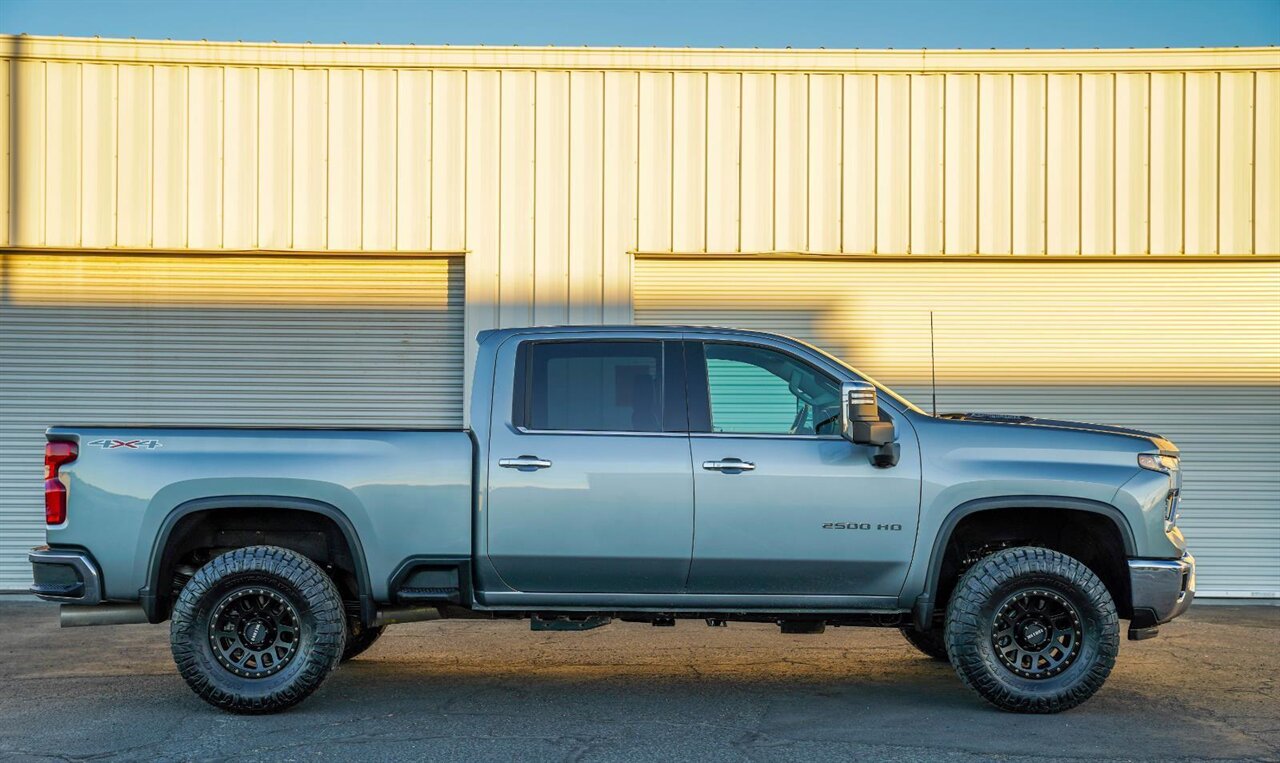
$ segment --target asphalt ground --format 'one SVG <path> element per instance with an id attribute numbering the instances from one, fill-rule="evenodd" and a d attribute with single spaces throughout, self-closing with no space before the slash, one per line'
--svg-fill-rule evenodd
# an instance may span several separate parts
<path id="1" fill-rule="evenodd" d="M 581 633 L 530 632 L 525 621 L 450 621 L 393 626 L 367 653 L 338 669 L 315 695 L 287 713 L 262 717 L 231 716 L 205 705 L 182 683 L 169 656 L 166 625 L 58 629 L 56 607 L 42 603 L 0 602 L 0 759 L 151 760 L 255 759 L 284 760 L 630 761 L 1007 760 L 1081 760 L 1280 759 L 1280 607 L 1197 606 L 1151 641 L 1123 642 L 1117 666 L 1103 689 L 1083 706 L 1057 716 L 1019 716 L 994 710 L 964 688 L 949 666 L 924 658 L 891 629 L 829 629 L 822 635 L 781 635 L 775 626 L 733 623 L 723 629 L 688 620 L 667 628 L 618 623 Z"/>

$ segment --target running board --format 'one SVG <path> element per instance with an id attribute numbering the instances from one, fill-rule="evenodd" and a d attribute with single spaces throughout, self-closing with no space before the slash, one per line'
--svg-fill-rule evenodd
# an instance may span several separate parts
<path id="1" fill-rule="evenodd" d="M 372 627 L 379 627 L 387 625 L 415 622 L 430 621 L 441 619 L 441 615 L 437 607 L 416 607 L 407 606 L 403 607 L 386 607 L 378 609 Z"/>
<path id="2" fill-rule="evenodd" d="M 92 606 L 74 605 L 60 605 L 59 624 L 63 628 L 105 625 L 144 624 L 150 622 L 140 604 L 101 604 Z"/>
<path id="3" fill-rule="evenodd" d="M 456 587 L 402 587 L 397 590 L 395 596 L 396 600 L 407 604 L 433 602 L 460 604 L 461 600 L 460 590 Z"/>
<path id="4" fill-rule="evenodd" d="M 546 618 L 534 615 L 530 621 L 530 627 L 532 631 L 586 631 L 606 625 L 612 622 L 612 617 L 598 616 L 577 617 L 559 616 Z"/>

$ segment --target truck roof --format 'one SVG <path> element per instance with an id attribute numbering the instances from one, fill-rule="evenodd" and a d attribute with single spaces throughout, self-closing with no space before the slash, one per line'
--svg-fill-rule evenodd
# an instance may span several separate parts
<path id="1" fill-rule="evenodd" d="M 792 337 L 771 332 L 719 326 L 704 326 L 671 324 L 659 325 L 609 324 L 601 325 L 567 325 L 524 327 L 483 330 L 477 334 L 477 342 L 482 343 L 494 336 L 504 338 L 514 335 L 534 335 L 570 331 L 588 333 L 633 333 L 641 335 L 687 332 L 712 333 L 740 336 L 748 336 L 789 339 L 796 342 Z"/>

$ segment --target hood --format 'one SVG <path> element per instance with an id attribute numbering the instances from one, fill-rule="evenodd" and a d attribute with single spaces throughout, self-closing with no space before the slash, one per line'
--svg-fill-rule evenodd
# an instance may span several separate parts
<path id="1" fill-rule="evenodd" d="M 1134 437 L 1148 442 L 1163 455 L 1177 456 L 1179 452 L 1177 447 L 1171 442 L 1157 434 L 1140 430 L 1115 426 L 1062 420 L 1045 419 L 1028 416 L 993 413 L 966 412 L 940 414 L 939 418 L 952 420 L 1013 425 L 1017 426 L 1074 430 Z"/>

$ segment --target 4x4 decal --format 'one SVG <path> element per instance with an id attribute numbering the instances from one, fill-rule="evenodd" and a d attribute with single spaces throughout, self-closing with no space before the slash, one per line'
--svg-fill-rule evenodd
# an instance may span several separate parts
<path id="1" fill-rule="evenodd" d="M 88 447 L 98 447 L 104 450 L 122 448 L 134 450 L 144 449 L 151 450 L 162 447 L 162 443 L 158 440 L 153 439 L 145 440 L 140 440 L 98 439 L 88 443 Z"/>

